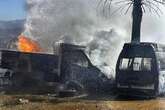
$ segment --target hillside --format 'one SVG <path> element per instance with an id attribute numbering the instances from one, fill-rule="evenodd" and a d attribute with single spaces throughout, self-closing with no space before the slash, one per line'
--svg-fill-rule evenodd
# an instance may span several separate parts
<path id="1" fill-rule="evenodd" d="M 24 28 L 24 24 L 25 20 L 14 20 L 12 21 L 0 21 L 0 48 L 12 48 L 11 45 L 17 38 L 18 35 L 22 32 Z"/>

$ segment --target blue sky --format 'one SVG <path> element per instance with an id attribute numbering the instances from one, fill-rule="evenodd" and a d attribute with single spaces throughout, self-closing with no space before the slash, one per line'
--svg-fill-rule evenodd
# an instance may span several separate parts
<path id="1" fill-rule="evenodd" d="M 6 20 L 6 21 L 10 20 L 21 19 L 25 19 L 26 17 L 26 12 L 24 7 L 26 2 L 26 0 L 0 0 L 0 20 Z"/>

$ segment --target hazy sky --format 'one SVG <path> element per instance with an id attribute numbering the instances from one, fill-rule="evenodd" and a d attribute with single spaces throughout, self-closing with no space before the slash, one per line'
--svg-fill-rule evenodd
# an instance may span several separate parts
<path id="1" fill-rule="evenodd" d="M 26 13 L 24 8 L 26 1 L 27 0 L 0 0 L 0 20 L 11 20 L 20 19 L 24 19 L 26 17 Z"/>

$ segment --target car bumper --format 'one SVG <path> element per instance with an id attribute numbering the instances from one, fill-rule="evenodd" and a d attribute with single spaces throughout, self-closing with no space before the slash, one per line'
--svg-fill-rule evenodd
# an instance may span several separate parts
<path id="1" fill-rule="evenodd" d="M 129 96 L 145 97 L 156 97 L 156 91 L 154 90 L 144 89 L 140 89 L 126 88 L 117 88 L 117 91 L 118 95 Z"/>

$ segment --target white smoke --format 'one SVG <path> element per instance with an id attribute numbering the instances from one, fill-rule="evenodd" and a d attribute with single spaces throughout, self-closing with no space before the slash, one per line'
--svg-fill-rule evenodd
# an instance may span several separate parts
<path id="1" fill-rule="evenodd" d="M 164 38 L 165 32 L 165 19 L 164 21 L 165 13 L 165 7 L 160 4 L 155 4 L 157 5 L 153 7 L 157 10 L 151 10 L 153 11 L 149 10 L 151 9 L 147 10 L 146 11 L 143 15 L 142 26 L 141 33 L 142 33 L 141 37 L 142 41 L 147 42 L 153 42 L 165 44 L 165 36 Z M 155 8 L 157 7 L 160 9 Z M 147 7 L 146 9 L 148 9 Z"/>
<path id="2" fill-rule="evenodd" d="M 106 18 L 103 14 L 97 13 L 97 6 L 98 2 L 95 0 L 27 0 L 28 12 L 27 21 L 26 21 L 24 34 L 38 41 L 43 48 L 49 52 L 51 51 L 54 42 L 58 42 L 62 40 L 64 42 L 88 46 L 87 47 L 89 51 L 89 56 L 92 60 L 93 64 L 101 68 L 104 72 L 109 74 L 116 69 L 115 68 L 116 62 L 120 51 L 125 41 L 129 40 L 130 27 L 131 25 L 130 17 L 126 19 L 126 16 L 121 15 L 121 16 L 118 15 L 113 17 L 111 16 Z"/>

